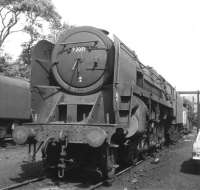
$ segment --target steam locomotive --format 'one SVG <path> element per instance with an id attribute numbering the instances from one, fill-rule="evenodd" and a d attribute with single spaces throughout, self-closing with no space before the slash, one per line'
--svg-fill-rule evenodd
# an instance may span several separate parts
<path id="1" fill-rule="evenodd" d="M 31 116 L 30 97 L 30 89 L 29 82 L 25 81 L 25 80 L 8 77 L 4 76 L 5 75 L 0 75 L 0 139 L 4 139 L 8 134 L 11 138 L 11 128 L 14 128 L 14 126 L 20 125 L 24 122 L 26 122 L 30 121 Z"/>
<path id="2" fill-rule="evenodd" d="M 102 177 L 107 178 L 113 176 L 117 168 L 122 165 L 134 163 L 137 159 L 145 156 L 148 151 L 154 147 L 159 147 L 167 142 L 174 141 L 183 122 L 182 114 L 183 104 L 182 99 L 173 87 L 160 75 L 151 67 L 143 65 L 136 56 L 135 52 L 131 50 L 115 36 L 112 39 L 107 31 L 92 27 L 77 27 L 64 32 L 59 38 L 56 44 L 43 40 L 37 43 L 32 52 L 31 91 L 31 106 L 35 120 L 22 126 L 16 127 L 13 133 L 13 137 L 16 142 L 20 144 L 27 142 L 32 142 L 35 146 L 33 154 L 34 156 L 41 146 L 43 158 L 46 168 L 55 168 L 57 172 L 58 177 L 62 178 L 68 172 L 73 168 L 78 168 L 98 172 Z"/>

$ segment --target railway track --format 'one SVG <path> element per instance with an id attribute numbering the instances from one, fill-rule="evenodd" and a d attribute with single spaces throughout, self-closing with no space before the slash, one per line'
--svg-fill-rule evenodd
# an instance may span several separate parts
<path id="1" fill-rule="evenodd" d="M 117 177 L 125 173 L 130 170 L 135 166 L 137 166 L 143 162 L 143 160 L 142 160 L 138 162 L 133 166 L 133 165 L 128 167 L 121 171 L 117 173 L 116 174 Z M 102 181 L 90 187 L 88 190 L 93 190 L 103 185 L 106 181 Z"/>
<path id="2" fill-rule="evenodd" d="M 44 176 L 40 177 L 39 177 L 23 181 L 24 182 L 13 184 L 8 186 L 0 187 L 0 190 L 11 190 L 20 188 L 29 184 L 33 184 L 34 183 L 45 180 L 47 178 Z M 142 160 L 140 161 L 139 161 L 134 165 L 132 165 L 116 173 L 116 177 L 118 177 L 123 174 L 130 170 L 134 167 L 139 165 L 144 161 Z M 84 190 L 92 190 L 96 189 L 101 186 L 107 182 L 106 180 L 102 181 L 101 181 L 93 185 L 91 185 L 87 188 L 84 188 Z M 81 183 L 78 184 L 81 185 Z M 49 188 L 52 189 L 54 188 Z M 62 187 L 61 189 L 63 189 Z"/>
<path id="3" fill-rule="evenodd" d="M 27 188 L 24 186 L 31 184 L 35 184 L 36 182 L 36 187 L 37 185 L 36 181 L 37 182 L 42 181 L 44 181 L 44 183 L 42 182 L 42 185 L 45 184 L 49 179 L 42 174 L 41 177 L 38 177 L 27 180 L 22 181 L 24 182 L 16 183 L 11 185 L 5 186 L 1 186 L 0 184 L 0 190 L 6 190 L 17 189 L 23 187 Z M 119 176 L 125 173 L 133 168 L 134 168 L 140 165 L 140 164 L 145 162 L 151 158 L 150 156 L 147 156 L 145 160 L 142 160 L 138 162 L 134 165 L 132 165 L 129 167 L 125 168 L 121 170 L 117 173 L 116 172 L 116 176 Z M 78 185 L 72 182 L 67 183 L 59 183 L 62 185 L 60 186 L 57 186 L 57 183 L 51 182 L 51 185 L 58 187 L 56 188 L 58 189 L 54 188 L 57 190 L 60 188 L 60 190 L 67 189 L 71 189 L 67 187 L 63 188 L 61 187 L 63 184 L 64 186 L 69 184 L 76 187 L 78 189 L 81 189 L 81 188 L 82 187 L 77 187 L 78 186 L 85 185 L 82 183 L 78 183 Z M 82 188 L 82 189 L 85 189 L 90 190 L 95 189 L 103 185 L 106 181 L 101 181 L 93 185 L 89 184 L 91 186 L 87 188 L 86 187 Z M 53 188 L 48 188 L 52 190 L 53 190 Z M 162 150 L 158 152 L 162 152 L 163 150 Z M 47 182 L 48 184 L 50 183 L 48 182 Z M 46 190 L 48 189 L 47 187 Z M 165 150 L 167 149 L 163 149 Z M 48 180 L 45 180 L 46 179 Z"/>
<path id="4" fill-rule="evenodd" d="M 6 138 L 2 140 L 0 140 L 0 150 L 14 149 L 26 146 L 24 145 L 19 145 L 15 143 L 11 137 L 7 137 L 9 138 Z"/>
<path id="5" fill-rule="evenodd" d="M 10 138 L 0 139 L 0 149 L 8 147 L 12 146 L 10 147 L 15 146 L 17 145 L 13 142 L 12 138 L 8 137 Z"/>
<path id="6" fill-rule="evenodd" d="M 2 145 L 1 143 L 0 147 L 0 151 L 5 151 L 7 150 L 18 149 L 22 148 L 26 145 L 22 145 L 10 144 L 4 144 Z"/>
<path id="7" fill-rule="evenodd" d="M 44 177 L 38 177 L 40 178 L 36 178 L 24 181 L 24 182 L 14 184 L 0 188 L 0 190 L 9 190 L 14 189 L 27 185 L 31 183 L 37 182 L 42 180 L 46 178 Z"/>

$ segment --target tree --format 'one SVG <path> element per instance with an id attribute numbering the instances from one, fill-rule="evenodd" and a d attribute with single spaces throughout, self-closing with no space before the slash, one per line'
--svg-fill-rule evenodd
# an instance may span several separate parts
<path id="1" fill-rule="evenodd" d="M 18 60 L 14 62 L 9 60 L 9 56 L 5 53 L 0 55 L 0 72 L 4 72 L 5 75 L 12 76 L 16 76 L 28 78 L 30 74 L 30 54 L 32 46 L 40 39 L 46 38 L 44 37 L 42 29 L 47 27 L 54 28 L 59 28 L 62 26 L 60 22 L 61 18 L 59 14 L 55 10 L 55 8 L 50 0 L 0 0 L 0 49 L 5 41 L 12 33 L 19 32 L 26 32 L 30 37 L 29 41 L 22 44 L 23 50 Z"/>
<path id="2" fill-rule="evenodd" d="M 76 27 L 72 25 L 70 25 L 64 22 L 63 24 L 60 24 L 60 26 L 51 25 L 50 29 L 50 33 L 45 37 L 45 39 L 53 43 L 57 43 L 55 42 L 57 41 L 59 36 L 63 34 L 62 33 L 70 29 Z"/>
<path id="3" fill-rule="evenodd" d="M 29 34 L 31 39 L 30 40 L 30 44 L 33 44 L 36 36 L 37 36 L 41 33 L 37 32 L 42 28 L 44 21 L 45 21 L 51 25 L 55 27 L 60 27 L 60 15 L 56 12 L 51 0 L 1 0 L 0 3 L 0 49 L 9 35 L 15 32 L 23 31 Z M 17 28 L 17 25 L 24 20 L 24 23 L 22 28 Z"/>
<path id="4" fill-rule="evenodd" d="M 0 74 L 2 74 L 6 76 L 15 77 L 17 76 L 18 77 L 28 78 L 29 73 L 27 72 L 22 72 L 24 68 L 24 64 L 18 64 L 18 62 L 14 62 L 12 59 L 12 57 L 8 54 L 2 51 L 2 49 L 0 49 Z M 25 69 L 28 71 L 28 68 Z"/>
<path id="5" fill-rule="evenodd" d="M 0 51 L 0 73 L 5 72 L 7 69 L 9 65 L 8 63 L 10 63 L 12 59 L 13 58 L 9 57 L 11 56 L 6 53 L 2 51 L 2 48 Z"/>

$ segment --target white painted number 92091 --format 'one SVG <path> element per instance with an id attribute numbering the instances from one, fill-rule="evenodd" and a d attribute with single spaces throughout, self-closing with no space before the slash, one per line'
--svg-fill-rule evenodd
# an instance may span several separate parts
<path id="1" fill-rule="evenodd" d="M 86 50 L 86 48 L 84 47 L 73 47 L 72 50 L 72 52 L 77 52 L 75 53 L 81 52 L 85 52 Z"/>

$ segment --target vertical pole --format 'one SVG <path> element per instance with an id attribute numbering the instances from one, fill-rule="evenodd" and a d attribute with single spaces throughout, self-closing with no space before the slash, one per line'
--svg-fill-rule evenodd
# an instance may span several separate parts
<path id="1" fill-rule="evenodd" d="M 195 106 L 194 100 L 194 96 L 192 96 L 192 113 L 194 113 L 194 104 Z"/>
<path id="2" fill-rule="evenodd" d="M 199 100 L 199 90 L 197 93 L 197 131 L 199 131 L 200 127 L 200 113 Z"/>
<path id="3" fill-rule="evenodd" d="M 151 94 L 148 100 L 149 102 L 149 109 L 150 111 L 149 120 L 152 120 L 152 103 L 151 98 L 152 94 Z"/>
<path id="4" fill-rule="evenodd" d="M 178 112 L 178 104 L 177 99 L 178 93 L 176 93 L 176 125 L 178 122 L 178 116 L 177 118 Z"/>

